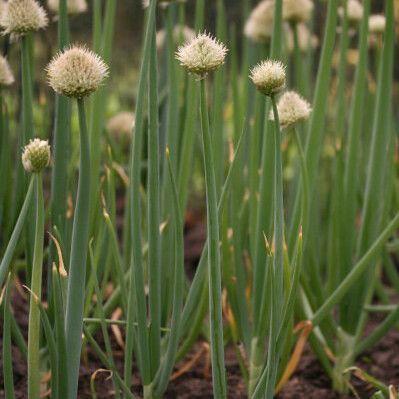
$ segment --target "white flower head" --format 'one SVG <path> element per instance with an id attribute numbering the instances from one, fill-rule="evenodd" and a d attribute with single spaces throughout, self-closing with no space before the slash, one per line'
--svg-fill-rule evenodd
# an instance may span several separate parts
<path id="1" fill-rule="evenodd" d="M 286 79 L 286 75 L 285 66 L 280 61 L 272 60 L 267 60 L 260 62 L 257 66 L 253 67 L 250 73 L 250 77 L 253 82 L 259 91 L 265 95 L 270 96 L 279 93 L 285 87 Z"/>
<path id="2" fill-rule="evenodd" d="M 87 11 L 87 4 L 86 0 L 67 0 L 67 12 L 70 14 L 79 14 Z M 47 3 L 48 7 L 52 12 L 57 13 L 59 12 L 59 0 L 48 0 Z"/>
<path id="3" fill-rule="evenodd" d="M 381 34 L 385 32 L 386 19 L 384 15 L 374 14 L 376 15 L 371 15 L 369 18 L 369 32 L 373 34 Z"/>
<path id="4" fill-rule="evenodd" d="M 198 75 L 202 77 L 206 76 L 206 74 L 217 69 L 224 64 L 226 55 L 228 51 L 224 44 L 218 41 L 209 34 L 205 33 L 199 33 L 196 37 L 179 47 L 176 53 L 176 57 L 180 64 L 190 72 Z"/>
<path id="5" fill-rule="evenodd" d="M 47 140 L 43 140 L 36 138 L 32 140 L 24 147 L 22 155 L 22 160 L 23 166 L 26 171 L 30 173 L 39 173 L 45 168 L 49 165 L 51 157 L 50 147 Z"/>
<path id="6" fill-rule="evenodd" d="M 293 91 L 288 91 L 283 94 L 279 100 L 277 106 L 278 113 L 280 124 L 282 128 L 287 128 L 292 126 L 298 122 L 308 119 L 312 110 L 311 105 L 301 96 L 297 93 Z M 274 115 L 271 111 L 269 118 L 270 120 L 274 120 Z"/>
<path id="7" fill-rule="evenodd" d="M 362 18 L 363 14 L 363 7 L 359 0 L 348 0 L 347 8 L 347 12 L 348 20 L 351 24 L 355 24 L 359 22 Z M 339 13 L 342 18 L 344 15 L 344 10 L 341 6 L 339 9 Z"/>
<path id="8" fill-rule="evenodd" d="M 273 28 L 274 6 L 274 0 L 263 0 L 253 9 L 245 24 L 244 28 L 244 32 L 245 36 L 256 42 L 263 43 L 269 41 L 272 35 Z"/>
<path id="9" fill-rule="evenodd" d="M 107 131 L 114 137 L 118 138 L 127 137 L 131 137 L 134 128 L 135 122 L 135 118 L 134 113 L 125 111 L 118 113 L 108 120 L 106 127 Z"/>
<path id="10" fill-rule="evenodd" d="M 283 0 L 283 19 L 290 22 L 296 23 L 301 22 L 305 22 L 309 20 L 313 11 L 314 6 L 313 1 L 309 0 Z"/>
<path id="11" fill-rule="evenodd" d="M 0 85 L 2 86 L 6 86 L 11 85 L 14 81 L 14 77 L 8 62 L 6 58 L 2 56 L 0 56 Z"/>
<path id="12" fill-rule="evenodd" d="M 108 67 L 102 59 L 102 58 L 87 48 L 78 46 L 73 46 L 56 54 L 46 68 L 47 72 L 49 85 L 59 94 L 69 97 L 80 98 L 86 97 L 99 88 L 103 81 L 108 75 Z"/>
<path id="13" fill-rule="evenodd" d="M 36 31 L 45 28 L 48 24 L 48 20 L 46 12 L 36 0 L 9 0 L 4 6 L 3 10 L 0 17 L 0 24 L 3 29 L 3 34 L 13 34 L 19 36 L 31 31 Z"/>

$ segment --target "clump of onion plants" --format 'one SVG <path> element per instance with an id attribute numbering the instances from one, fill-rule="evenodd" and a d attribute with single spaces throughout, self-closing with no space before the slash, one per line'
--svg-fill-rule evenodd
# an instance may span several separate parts
<path id="1" fill-rule="evenodd" d="M 137 88 L 128 84 L 123 93 L 115 92 L 125 71 L 134 69 L 123 59 L 108 88 L 106 82 L 118 37 L 114 38 L 118 2 L 48 1 L 47 6 L 56 15 L 58 49 L 45 70 L 52 97 L 40 73 L 33 74 L 33 66 L 40 63 L 36 33 L 49 23 L 44 9 L 35 0 L 9 0 L 2 8 L 0 21 L 6 54 L 0 58 L 0 164 L 5 183 L 0 188 L 0 275 L 3 353 L 2 362 L 6 398 L 14 398 L 12 346 L 16 345 L 27 363 L 27 398 L 37 399 L 45 393 L 56 399 L 79 397 L 79 366 L 96 354 L 115 398 L 163 398 L 172 379 L 177 386 L 199 359 L 205 359 L 205 376 L 211 368 L 214 398 L 229 398 L 225 351 L 233 351 L 242 374 L 245 396 L 251 399 L 274 398 L 299 366 L 306 342 L 320 361 L 338 392 L 350 390 L 350 374 L 358 356 L 371 347 L 399 320 L 399 309 L 393 300 L 399 289 L 399 277 L 391 256 L 397 252 L 396 240 L 398 225 L 397 129 L 391 108 L 394 44 L 393 0 L 385 0 L 385 13 L 370 15 L 371 1 L 262 0 L 253 5 L 247 0 L 240 2 L 243 31 L 236 31 L 228 22 L 230 1 L 214 1 L 215 18 L 209 18 L 206 0 L 188 1 L 145 1 L 143 42 Z M 203 209 L 206 235 L 195 271 L 186 276 L 184 234 L 192 220 L 193 206 Z M 29 294 L 28 342 L 14 316 L 12 291 L 21 278 Z M 92 47 L 71 44 L 76 33 L 69 28 L 69 17 L 88 10 L 92 12 Z M 383 312 L 386 316 L 368 336 L 364 334 L 369 312 Z M 390 388 L 357 368 L 361 376 L 388 398 Z M 21 77 L 14 75 L 14 49 L 21 45 Z M 96 369 L 89 383 L 94 398 L 98 379 L 103 375 Z M 117 367 L 115 345 L 123 358 L 123 370 Z M 14 80 L 21 84 L 21 103 L 13 88 Z M 350 73 L 352 54 L 358 57 L 354 73 Z M 315 34 L 322 29 L 322 41 Z"/>

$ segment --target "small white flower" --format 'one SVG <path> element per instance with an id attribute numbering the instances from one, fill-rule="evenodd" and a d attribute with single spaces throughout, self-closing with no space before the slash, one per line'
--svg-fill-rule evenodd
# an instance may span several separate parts
<path id="1" fill-rule="evenodd" d="M 363 13 L 363 7 L 361 3 L 357 0 L 348 0 L 347 8 L 348 21 L 353 24 L 357 23 L 362 19 Z M 341 6 L 339 9 L 339 13 L 342 18 L 344 15 L 344 10 Z"/>
<path id="2" fill-rule="evenodd" d="M 384 15 L 380 15 L 376 14 L 375 15 L 371 15 L 369 18 L 369 32 L 375 34 L 381 34 L 385 32 L 386 19 Z"/>
<path id="3" fill-rule="evenodd" d="M 51 156 L 50 147 L 47 140 L 43 140 L 36 138 L 32 140 L 24 147 L 22 155 L 22 160 L 23 166 L 26 171 L 30 173 L 40 173 L 43 169 L 49 165 Z"/>
<path id="4" fill-rule="evenodd" d="M 272 35 L 273 27 L 274 5 L 274 0 L 263 0 L 253 9 L 250 15 L 245 24 L 244 31 L 245 36 L 256 42 L 263 43 L 269 41 Z"/>
<path id="5" fill-rule="evenodd" d="M 58 93 L 68 97 L 81 98 L 89 95 L 97 89 L 108 75 L 108 67 L 104 62 L 101 57 L 84 47 L 73 46 L 57 54 L 52 60 L 47 67 L 48 81 L 50 86 Z"/>
<path id="6" fill-rule="evenodd" d="M 257 65 L 251 70 L 250 77 L 253 82 L 259 91 L 265 95 L 270 96 L 276 94 L 282 90 L 285 86 L 286 78 L 285 66 L 279 61 L 273 60 L 267 60 L 263 61 Z"/>
<path id="7" fill-rule="evenodd" d="M 0 85 L 2 86 L 6 86 L 11 85 L 14 81 L 14 77 L 8 62 L 5 57 L 1 56 L 0 57 Z"/>
<path id="8" fill-rule="evenodd" d="M 182 46 L 179 47 L 176 53 L 176 57 L 182 66 L 186 68 L 189 72 L 194 73 L 202 77 L 208 73 L 217 69 L 224 64 L 227 51 L 228 51 L 224 44 L 218 41 L 207 33 L 200 33 L 193 39 Z"/>
<path id="9" fill-rule="evenodd" d="M 283 0 L 283 19 L 287 21 L 296 23 L 301 22 L 305 22 L 309 20 L 311 16 L 314 6 L 313 2 L 310 0 Z"/>
<path id="10" fill-rule="evenodd" d="M 124 111 L 126 112 L 120 112 L 118 113 L 108 120 L 106 127 L 107 131 L 113 136 L 117 138 L 124 137 L 131 137 L 132 133 L 134 127 L 135 119 L 134 113 Z"/>
<path id="11" fill-rule="evenodd" d="M 298 122 L 304 120 L 308 119 L 312 110 L 310 104 L 301 96 L 297 93 L 293 91 L 288 91 L 283 94 L 279 100 L 277 106 L 278 113 L 280 124 L 282 128 L 287 128 L 292 126 Z M 273 112 L 270 112 L 269 120 L 274 120 L 274 116 Z"/>

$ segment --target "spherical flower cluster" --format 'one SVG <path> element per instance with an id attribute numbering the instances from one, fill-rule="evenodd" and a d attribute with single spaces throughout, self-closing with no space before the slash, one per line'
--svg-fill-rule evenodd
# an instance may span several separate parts
<path id="1" fill-rule="evenodd" d="M 36 31 L 45 28 L 49 22 L 45 11 L 36 0 L 9 0 L 5 5 L 2 13 L 0 17 L 0 24 L 3 29 L 3 33 L 6 34 L 23 35 L 31 31 Z"/>
<path id="2" fill-rule="evenodd" d="M 282 128 L 287 128 L 292 126 L 298 122 L 304 120 L 308 119 L 312 110 L 310 104 L 303 98 L 297 93 L 293 91 L 288 91 L 283 94 L 279 100 L 277 106 L 278 113 L 280 124 Z M 274 115 L 271 111 L 269 119 L 274 121 Z"/>
<path id="3" fill-rule="evenodd" d="M 22 160 L 23 166 L 26 171 L 30 173 L 40 173 L 43 169 L 49 165 L 51 156 L 50 147 L 47 141 L 36 138 L 32 140 L 24 147 L 22 155 Z"/>
<path id="4" fill-rule="evenodd" d="M 108 75 L 108 67 L 101 58 L 96 54 L 84 47 L 73 46 L 68 49 L 57 54 L 52 60 L 47 67 L 48 80 L 49 84 L 57 93 L 68 97 L 81 98 L 88 96 L 97 89 Z"/>
<path id="5" fill-rule="evenodd" d="M 347 9 L 347 14 L 348 20 L 351 24 L 355 24 L 359 22 L 362 18 L 363 14 L 363 7 L 361 3 L 357 0 L 348 0 Z M 344 11 L 342 7 L 340 7 L 339 12 L 340 16 L 343 17 L 344 15 Z"/>
<path id="6" fill-rule="evenodd" d="M 67 0 L 67 12 L 70 14 L 78 14 L 87 11 L 87 4 L 86 0 Z M 47 3 L 48 7 L 52 12 L 57 13 L 59 12 L 59 0 L 48 0 Z"/>
<path id="7" fill-rule="evenodd" d="M 192 29 L 187 26 L 183 25 L 179 25 L 174 28 L 173 33 L 173 38 L 174 42 L 179 44 L 190 41 L 195 38 L 195 33 Z M 156 45 L 158 50 L 160 50 L 164 46 L 166 39 L 166 32 L 163 28 L 162 30 L 158 31 L 156 35 Z"/>
<path id="8" fill-rule="evenodd" d="M 250 77 L 253 82 L 259 91 L 265 95 L 271 96 L 280 92 L 285 86 L 286 81 L 286 77 L 285 66 L 279 61 L 271 60 L 263 61 L 257 65 L 251 70 Z"/>
<path id="9" fill-rule="evenodd" d="M 218 41 L 207 33 L 200 33 L 193 39 L 182 46 L 179 47 L 176 53 L 176 57 L 180 64 L 190 72 L 198 75 L 202 77 L 211 72 L 217 69 L 224 64 L 227 51 L 228 51 L 224 44 Z"/>
<path id="10" fill-rule="evenodd" d="M 304 22 L 308 21 L 311 17 L 312 12 L 314 7 L 312 0 L 283 0 L 283 19 L 289 22 L 297 23 L 300 22 Z"/>
<path id="11" fill-rule="evenodd" d="M 253 9 L 250 15 L 245 24 L 244 31 L 245 36 L 256 42 L 263 43 L 269 41 L 272 35 L 273 26 L 274 6 L 274 0 L 263 0 Z"/>
<path id="12" fill-rule="evenodd" d="M 134 113 L 124 111 L 126 112 L 120 112 L 118 113 L 108 120 L 106 127 L 107 131 L 113 136 L 117 138 L 126 137 L 130 137 L 132 133 L 134 127 L 135 119 Z"/>
<path id="13" fill-rule="evenodd" d="M 386 19 L 384 15 L 380 15 L 376 14 L 375 15 L 371 15 L 369 18 L 369 32 L 375 34 L 381 34 L 385 32 Z"/>
<path id="14" fill-rule="evenodd" d="M 11 85 L 14 81 L 14 77 L 8 62 L 5 57 L 1 56 L 0 57 L 0 85 L 2 86 L 6 86 Z"/>

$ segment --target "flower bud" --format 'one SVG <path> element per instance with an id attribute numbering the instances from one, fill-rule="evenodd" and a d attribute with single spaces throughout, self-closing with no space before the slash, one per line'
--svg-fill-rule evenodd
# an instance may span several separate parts
<path id="1" fill-rule="evenodd" d="M 297 93 L 293 91 L 288 91 L 283 94 L 279 100 L 277 106 L 280 124 L 282 128 L 287 128 L 292 126 L 298 122 L 304 120 L 308 119 L 312 110 L 310 104 L 302 97 Z M 274 120 L 274 116 L 273 112 L 270 112 L 269 120 Z"/>
<path id="2" fill-rule="evenodd" d="M 250 77 L 253 82 L 259 91 L 265 95 L 270 96 L 278 93 L 285 87 L 286 77 L 285 66 L 279 61 L 271 60 L 263 61 L 257 65 L 251 70 Z"/>
<path id="3" fill-rule="evenodd" d="M 51 156 L 50 147 L 47 140 L 43 140 L 36 138 L 28 143 L 24 148 L 22 155 L 22 162 L 25 170 L 30 173 L 40 173 L 43 169 L 49 165 Z"/>
<path id="4" fill-rule="evenodd" d="M 227 51 L 228 51 L 224 44 L 218 41 L 207 33 L 200 33 L 193 39 L 184 45 L 179 47 L 176 53 L 176 57 L 180 64 L 190 72 L 203 77 L 208 73 L 217 69 L 224 64 Z"/>
<path id="5" fill-rule="evenodd" d="M 57 54 L 52 60 L 47 67 L 48 81 L 53 90 L 59 94 L 69 97 L 78 98 L 82 98 L 88 96 L 97 89 L 108 75 L 108 67 L 101 58 L 96 54 L 84 47 L 73 46 L 68 49 Z"/>
<path id="6" fill-rule="evenodd" d="M 86 0 L 67 0 L 67 12 L 70 14 L 78 14 L 87 11 L 87 4 Z M 48 0 L 47 3 L 48 7 L 52 12 L 57 13 L 59 12 L 59 0 Z"/>
<path id="7" fill-rule="evenodd" d="M 0 86 L 6 86 L 11 85 L 14 81 L 14 77 L 9 65 L 9 64 L 5 57 L 1 56 L 0 57 Z"/>
<path id="8" fill-rule="evenodd" d="M 3 33 L 6 34 L 23 35 L 31 31 L 36 31 L 44 28 L 48 25 L 48 20 L 46 12 L 39 4 L 36 0 L 9 0 L 5 5 L 0 18 L 0 24 L 3 29 Z"/>

